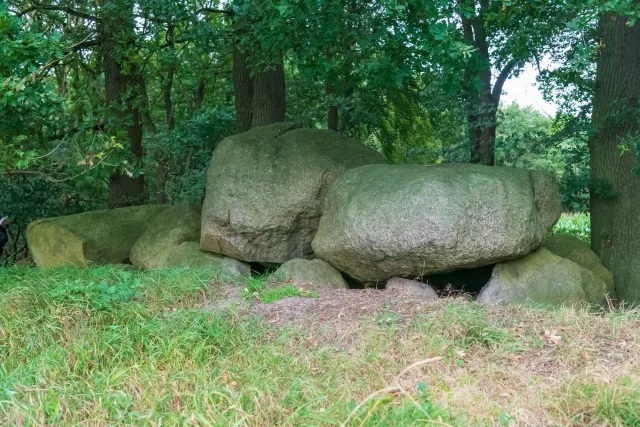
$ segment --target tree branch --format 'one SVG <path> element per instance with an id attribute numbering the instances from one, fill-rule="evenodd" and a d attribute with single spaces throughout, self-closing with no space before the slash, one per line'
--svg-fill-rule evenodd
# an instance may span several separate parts
<path id="1" fill-rule="evenodd" d="M 233 11 L 231 10 L 220 9 L 208 8 L 201 8 L 197 10 L 196 10 L 195 14 L 206 13 L 216 13 L 230 15 L 234 15 Z"/>
<path id="2" fill-rule="evenodd" d="M 497 78 L 492 91 L 491 97 L 496 106 L 499 105 L 500 100 L 504 84 L 509 77 L 511 73 L 516 66 L 518 62 L 516 59 L 511 59 L 505 66 L 502 70 Z"/>
<path id="3" fill-rule="evenodd" d="M 37 4 L 33 6 L 18 13 L 17 16 L 21 17 L 33 11 L 46 10 L 64 12 L 70 15 L 85 19 L 96 22 L 100 20 L 98 17 L 82 12 L 73 9 L 69 7 L 54 5 L 43 5 Z"/>

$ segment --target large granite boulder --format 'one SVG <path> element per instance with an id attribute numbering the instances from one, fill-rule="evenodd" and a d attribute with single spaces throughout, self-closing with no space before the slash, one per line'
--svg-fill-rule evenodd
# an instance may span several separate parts
<path id="1" fill-rule="evenodd" d="M 361 281 L 382 281 L 394 277 L 414 277 L 455 270 L 475 268 L 523 256 L 542 245 L 550 230 L 561 214 L 561 202 L 555 178 L 545 173 L 512 168 L 463 164 L 429 165 L 369 165 L 348 171 L 338 178 L 327 195 L 324 212 L 312 246 L 318 257 L 327 261 L 340 270 Z"/>
<path id="2" fill-rule="evenodd" d="M 336 178 L 347 170 L 367 164 L 385 162 L 384 157 L 372 149 L 357 143 L 334 131 L 300 128 L 293 124 L 279 123 L 272 125 L 253 129 L 245 133 L 229 137 L 220 143 L 213 154 L 207 177 L 206 195 L 203 206 L 201 244 L 202 249 L 250 262 L 281 263 L 296 258 L 312 258 L 311 242 L 316 232 L 326 193 Z"/>
<path id="3" fill-rule="evenodd" d="M 73 266 L 83 268 L 92 263 L 101 264 L 119 264 L 128 262 L 131 250 L 136 242 L 144 233 L 150 223 L 167 209 L 167 206 L 137 206 L 118 209 L 94 211 L 73 215 L 39 220 L 32 223 L 27 227 L 26 238 L 33 259 L 39 267 Z"/>
<path id="4" fill-rule="evenodd" d="M 529 303 L 553 306 L 569 306 L 585 302 L 599 304 L 603 299 L 605 290 L 602 286 L 602 282 L 596 279 L 591 272 L 570 260 L 558 256 L 544 248 L 540 249 L 522 258 L 501 263 L 496 265 L 491 279 L 478 295 L 478 302 L 486 304 L 504 305 L 518 303 Z M 599 297 L 595 296 L 597 288 L 601 290 Z"/>
<path id="5" fill-rule="evenodd" d="M 193 206 L 183 205 L 177 205 L 170 207 L 156 217 L 151 219 L 150 224 L 131 250 L 130 261 L 136 267 L 149 270 L 167 267 L 170 254 L 176 250 L 183 242 L 199 240 L 201 223 L 200 211 Z"/>
<path id="6" fill-rule="evenodd" d="M 310 260 L 302 259 L 295 259 L 284 262 L 275 273 L 275 277 L 282 280 L 289 280 L 299 284 L 303 284 L 335 289 L 348 289 L 348 285 L 342 276 L 339 271 L 326 262 L 319 259 Z"/>
<path id="7" fill-rule="evenodd" d="M 598 256 L 593 252 L 588 244 L 574 236 L 564 235 L 554 235 L 545 242 L 544 247 L 556 255 L 570 260 L 591 272 L 596 279 L 600 282 L 598 287 L 593 289 L 593 293 L 589 299 L 595 304 L 606 302 L 605 294 L 612 298 L 616 298 L 613 275 L 601 262 Z"/>
<path id="8" fill-rule="evenodd" d="M 199 242 L 183 242 L 174 250 L 168 255 L 166 266 L 178 268 L 195 268 L 200 269 L 209 268 L 219 273 L 223 277 L 234 276 L 243 277 L 251 277 L 251 268 L 247 263 L 213 253 L 201 251 Z"/>

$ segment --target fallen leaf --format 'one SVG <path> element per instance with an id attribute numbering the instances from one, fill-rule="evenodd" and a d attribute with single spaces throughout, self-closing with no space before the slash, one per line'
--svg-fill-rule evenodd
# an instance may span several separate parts
<path id="1" fill-rule="evenodd" d="M 545 339 L 550 343 L 555 345 L 559 344 L 562 338 L 561 336 L 557 335 L 555 330 L 545 330 L 544 335 L 545 335 Z"/>

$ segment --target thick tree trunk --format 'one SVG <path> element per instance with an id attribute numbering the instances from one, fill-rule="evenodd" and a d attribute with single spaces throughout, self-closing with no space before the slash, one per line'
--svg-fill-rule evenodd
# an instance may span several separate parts
<path id="1" fill-rule="evenodd" d="M 484 33 L 478 33 L 474 25 L 474 32 L 476 39 L 475 43 L 481 47 L 482 61 L 487 65 L 479 71 L 477 77 L 482 86 L 479 93 L 472 89 L 467 92 L 467 97 L 470 109 L 468 119 L 470 139 L 470 147 L 471 163 L 477 163 L 491 166 L 494 165 L 494 147 L 497 123 L 496 120 L 498 104 L 492 98 L 491 73 L 486 40 L 478 40 L 479 37 L 484 37 Z"/>
<path id="2" fill-rule="evenodd" d="M 251 127 L 252 122 L 253 94 L 253 81 L 248 68 L 248 56 L 246 52 L 242 52 L 236 47 L 234 47 L 233 56 L 233 77 L 235 101 L 236 121 L 238 133 L 247 132 Z"/>
<path id="3" fill-rule="evenodd" d="M 472 104 L 468 119 L 468 123 L 470 139 L 471 163 L 493 166 L 495 162 L 494 157 L 494 151 L 497 123 L 497 107 L 490 98 L 483 94 L 478 97 L 477 103 Z"/>
<path id="4" fill-rule="evenodd" d="M 636 22 L 632 28 L 628 24 L 628 19 L 612 14 L 603 14 L 600 24 L 601 49 L 598 64 L 595 91 L 593 119 L 595 132 L 590 142 L 592 184 L 591 193 L 592 249 L 600 255 L 603 262 L 613 273 L 617 292 L 620 298 L 630 302 L 640 302 L 640 178 L 634 168 L 638 168 L 638 155 L 634 146 L 624 147 L 624 140 L 629 141 L 629 136 L 637 137 L 639 133 L 640 67 L 640 23 Z"/>
<path id="5" fill-rule="evenodd" d="M 285 121 L 286 103 L 284 68 L 282 64 L 277 64 L 275 69 L 255 72 L 253 76 L 252 127 L 257 127 Z"/>
<path id="6" fill-rule="evenodd" d="M 120 40 L 126 34 L 133 34 L 133 23 L 130 11 L 124 11 L 119 3 L 113 13 L 106 14 L 99 28 L 102 38 L 102 61 L 104 69 L 106 100 L 110 108 L 110 114 L 118 118 L 121 123 L 127 121 L 126 130 L 130 150 L 138 161 L 141 161 L 143 153 L 142 140 L 143 133 L 139 110 L 136 105 L 136 97 L 138 86 L 135 80 L 135 69 L 131 70 L 125 75 L 118 55 Z M 131 171 L 115 171 L 109 179 L 109 207 L 118 207 L 144 203 L 144 175 L 133 177 Z"/>

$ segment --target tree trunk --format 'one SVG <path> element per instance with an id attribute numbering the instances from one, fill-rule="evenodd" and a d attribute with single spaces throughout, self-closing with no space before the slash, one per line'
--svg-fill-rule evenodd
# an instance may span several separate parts
<path id="1" fill-rule="evenodd" d="M 147 132 L 153 134 L 157 134 L 157 129 L 153 120 L 151 116 L 149 103 L 148 94 L 146 87 L 146 82 L 142 75 L 138 75 L 136 79 L 138 83 L 138 88 L 140 95 L 140 112 L 143 128 Z"/>
<path id="2" fill-rule="evenodd" d="M 286 101 L 285 85 L 284 68 L 282 64 L 277 64 L 274 69 L 263 71 L 255 72 L 253 76 L 252 127 L 257 127 L 285 121 Z"/>
<path id="3" fill-rule="evenodd" d="M 203 100 L 204 102 L 205 90 L 205 83 L 203 78 L 200 78 L 197 86 L 194 106 L 196 111 L 202 108 Z"/>
<path id="4" fill-rule="evenodd" d="M 169 45 L 169 64 L 167 68 L 167 74 L 163 86 L 163 99 L 165 108 L 166 122 L 169 130 L 174 130 L 175 126 L 175 121 L 173 113 L 173 107 L 171 93 L 175 71 L 175 57 L 174 59 L 175 52 L 173 39 L 174 35 L 174 26 L 169 26 L 167 33 L 167 38 Z"/>
<path id="5" fill-rule="evenodd" d="M 331 130 L 338 131 L 339 123 L 339 118 L 338 109 L 336 105 L 330 105 L 328 109 L 327 119 L 328 123 L 328 129 Z M 333 86 L 330 84 L 326 84 L 326 95 L 330 96 L 335 93 Z"/>
<path id="6" fill-rule="evenodd" d="M 111 114 L 118 119 L 120 125 L 126 121 L 126 130 L 130 149 L 137 161 L 141 163 L 143 153 L 142 140 L 143 133 L 139 110 L 136 105 L 137 86 L 135 79 L 136 70 L 131 68 L 125 76 L 118 54 L 120 38 L 133 35 L 132 10 L 122 10 L 122 5 L 118 4 L 112 13 L 106 14 L 99 28 L 102 38 L 102 61 L 104 69 L 106 100 L 109 106 Z M 109 180 L 109 208 L 140 204 L 144 202 L 144 175 L 133 176 L 132 171 L 122 171 L 118 170 L 112 174 Z"/>
<path id="7" fill-rule="evenodd" d="M 597 69 L 593 116 L 595 131 L 590 143 L 591 165 L 591 201 L 592 247 L 613 274 L 618 297 L 630 302 L 640 302 L 640 183 L 640 178 L 634 168 L 638 168 L 638 157 L 635 147 L 624 147 L 625 141 L 630 141 L 629 136 L 637 138 L 640 130 L 638 108 L 640 97 L 640 22 L 630 28 L 628 19 L 611 13 L 602 14 L 599 29 L 601 40 L 601 49 Z M 635 0 L 635 5 L 640 4 L 640 0 Z"/>
<path id="8" fill-rule="evenodd" d="M 69 70 L 69 65 L 64 65 L 62 66 L 55 66 L 54 70 L 57 82 L 58 90 L 58 95 L 61 97 L 65 97 L 67 93 L 67 77 Z"/>
<path id="9" fill-rule="evenodd" d="M 485 89 L 481 94 L 477 95 L 476 102 L 471 103 L 468 119 L 468 123 L 470 139 L 471 163 L 493 166 L 495 161 L 494 158 L 494 151 L 497 123 L 497 111 L 498 107 L 493 101 L 490 94 Z"/>
<path id="10" fill-rule="evenodd" d="M 246 132 L 251 128 L 252 120 L 253 86 L 253 81 L 248 68 L 248 56 L 246 52 L 242 52 L 234 45 L 233 58 L 233 77 L 235 101 L 236 121 L 238 133 Z"/>

